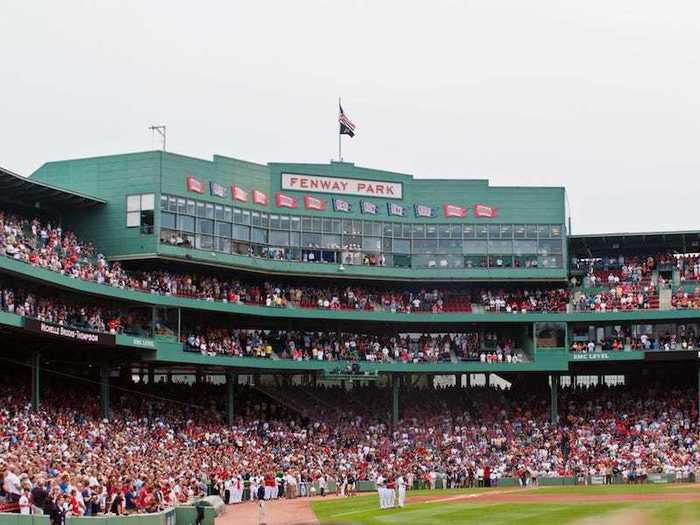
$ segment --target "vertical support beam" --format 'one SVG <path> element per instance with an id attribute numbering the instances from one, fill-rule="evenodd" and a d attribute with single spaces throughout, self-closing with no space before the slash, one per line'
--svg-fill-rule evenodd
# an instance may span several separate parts
<path id="1" fill-rule="evenodd" d="M 235 385 L 237 382 L 237 375 L 233 374 L 232 370 L 226 370 L 226 400 L 227 422 L 228 426 L 233 426 L 234 422 L 234 417 L 235 413 L 234 409 L 235 393 Z"/>
<path id="2" fill-rule="evenodd" d="M 455 387 L 457 388 L 461 388 L 461 374 L 455 374 Z"/>
<path id="3" fill-rule="evenodd" d="M 400 376 L 397 374 L 392 374 L 392 395 L 393 399 L 392 408 L 392 424 L 395 428 L 398 424 L 399 420 L 399 398 Z"/>
<path id="4" fill-rule="evenodd" d="M 31 375 L 32 373 L 31 381 L 32 407 L 35 411 L 39 408 L 41 400 L 41 387 L 40 382 L 41 378 L 40 369 L 40 354 L 37 352 L 33 352 L 31 360 Z"/>
<path id="5" fill-rule="evenodd" d="M 471 388 L 471 373 L 467 373 L 466 376 L 466 386 L 467 388 Z"/>
<path id="6" fill-rule="evenodd" d="M 550 374 L 549 378 L 550 380 L 550 408 L 551 424 L 558 424 L 559 420 L 558 405 L 559 374 Z"/>
<path id="7" fill-rule="evenodd" d="M 110 374 L 111 370 L 108 363 L 102 363 L 99 368 L 100 378 L 100 391 L 101 413 L 103 419 L 110 419 Z"/>
<path id="8" fill-rule="evenodd" d="M 157 312 L 157 307 L 153 306 L 151 310 L 151 337 L 155 338 L 156 334 Z"/>
<path id="9" fill-rule="evenodd" d="M 696 409 L 697 407 L 698 417 L 698 421 L 700 424 L 700 364 L 698 367 L 698 400 L 697 398 L 698 403 Z"/>
<path id="10" fill-rule="evenodd" d="M 155 369 L 153 365 L 149 365 L 148 368 L 147 372 L 148 384 L 151 385 L 155 382 Z"/>
<path id="11" fill-rule="evenodd" d="M 491 373 L 487 373 L 485 376 L 485 385 L 486 387 L 490 387 L 491 385 Z"/>
<path id="12" fill-rule="evenodd" d="M 599 387 L 603 385 L 604 383 L 604 375 L 598 375 L 598 385 Z"/>

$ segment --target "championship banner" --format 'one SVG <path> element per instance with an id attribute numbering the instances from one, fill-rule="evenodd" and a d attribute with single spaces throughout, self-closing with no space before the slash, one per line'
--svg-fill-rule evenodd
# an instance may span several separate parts
<path id="1" fill-rule="evenodd" d="M 414 211 L 416 217 L 420 217 L 431 218 L 435 216 L 435 213 L 433 208 L 429 206 L 418 204 L 414 204 Z"/>
<path id="2" fill-rule="evenodd" d="M 307 195 L 304 198 L 304 208 L 309 209 L 320 211 L 325 211 L 326 204 L 324 200 L 311 196 Z"/>
<path id="3" fill-rule="evenodd" d="M 275 195 L 276 206 L 282 208 L 298 208 L 298 203 L 296 198 L 292 196 L 287 195 L 278 192 Z"/>
<path id="4" fill-rule="evenodd" d="M 445 217 L 452 217 L 463 218 L 467 216 L 467 212 L 468 208 L 455 205 L 447 203 L 443 203 L 443 212 Z"/>
<path id="5" fill-rule="evenodd" d="M 341 199 L 334 198 L 332 201 L 334 211 L 339 212 L 345 212 L 347 213 L 352 211 L 352 205 L 349 201 Z"/>
<path id="6" fill-rule="evenodd" d="M 268 196 L 265 193 L 255 189 L 253 191 L 253 202 L 256 204 L 264 206 L 268 206 L 269 202 Z"/>
<path id="7" fill-rule="evenodd" d="M 474 217 L 487 218 L 495 218 L 497 212 L 496 208 L 481 204 L 474 204 L 473 211 Z"/>
<path id="8" fill-rule="evenodd" d="M 24 323 L 24 329 L 28 331 L 68 340 L 85 343 L 109 346 L 116 346 L 116 337 L 112 334 L 93 332 L 75 328 L 71 328 L 30 318 L 25 318 Z"/>
<path id="9" fill-rule="evenodd" d="M 186 180 L 187 182 L 187 192 L 194 192 L 202 194 L 204 193 L 204 184 L 193 176 L 188 176 Z"/>
<path id="10" fill-rule="evenodd" d="M 378 206 L 375 204 L 371 202 L 367 201 L 361 201 L 360 203 L 361 209 L 361 213 L 365 214 L 376 215 L 378 214 Z"/>
<path id="11" fill-rule="evenodd" d="M 224 199 L 226 195 L 226 191 L 224 187 L 216 182 L 210 181 L 209 185 L 210 187 L 210 195 L 220 197 Z"/>
<path id="12" fill-rule="evenodd" d="M 242 188 L 233 184 L 231 187 L 232 197 L 235 200 L 242 202 L 248 202 L 248 192 Z"/>
<path id="13" fill-rule="evenodd" d="M 387 203 L 387 209 L 388 215 L 393 216 L 405 216 L 406 212 L 406 211 L 405 207 L 394 203 Z"/>

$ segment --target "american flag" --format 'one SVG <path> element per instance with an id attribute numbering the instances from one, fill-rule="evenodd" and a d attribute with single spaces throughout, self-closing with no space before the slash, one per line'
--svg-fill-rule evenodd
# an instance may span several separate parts
<path id="1" fill-rule="evenodd" d="M 355 124 L 351 122 L 345 114 L 342 107 L 339 102 L 339 116 L 338 118 L 340 126 L 340 130 L 339 132 L 341 135 L 344 134 L 354 137 Z"/>

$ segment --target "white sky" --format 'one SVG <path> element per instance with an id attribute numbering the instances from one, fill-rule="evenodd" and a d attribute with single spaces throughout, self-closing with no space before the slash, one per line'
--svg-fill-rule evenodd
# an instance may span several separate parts
<path id="1" fill-rule="evenodd" d="M 45 161 L 153 149 L 149 124 L 167 124 L 169 151 L 210 159 L 216 153 L 259 162 L 284 161 L 325 162 L 337 155 L 337 96 L 342 95 L 345 112 L 358 125 L 355 139 L 344 139 L 344 159 L 365 166 L 411 173 L 419 177 L 488 178 L 493 185 L 552 185 L 568 187 L 575 233 L 686 229 L 700 229 L 697 208 L 700 185 L 700 6 L 697 1 L 606 0 L 470 1 L 283 1 L 275 2 L 0 0 L 0 165 L 27 175 Z"/>

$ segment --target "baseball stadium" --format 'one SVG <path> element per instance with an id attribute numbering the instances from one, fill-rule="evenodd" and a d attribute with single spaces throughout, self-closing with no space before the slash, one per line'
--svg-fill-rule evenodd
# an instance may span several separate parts
<path id="1" fill-rule="evenodd" d="M 28 177 L 0 168 L 0 499 L 0 525 L 431 524 L 700 523 L 700 231 L 615 233 L 614 215 L 607 234 L 572 234 L 565 187 L 493 186 L 486 180 L 439 180 L 334 161 L 325 164 L 257 163 L 216 155 L 210 161 L 161 150 L 46 162 Z"/>

